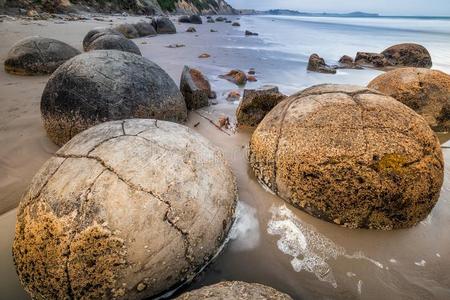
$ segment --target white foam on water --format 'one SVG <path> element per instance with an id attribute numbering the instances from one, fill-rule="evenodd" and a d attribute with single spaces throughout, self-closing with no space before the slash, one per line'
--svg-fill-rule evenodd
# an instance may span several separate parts
<path id="1" fill-rule="evenodd" d="M 425 225 L 430 225 L 432 222 L 432 214 L 430 213 L 427 217 L 427 218 L 421 221 L 420 224 Z"/>
<path id="2" fill-rule="evenodd" d="M 358 294 L 361 295 L 362 293 L 362 289 L 363 281 L 361 280 L 359 280 L 357 286 Z"/>
<path id="3" fill-rule="evenodd" d="M 356 274 L 352 272 L 348 272 L 346 273 L 347 277 L 351 277 L 349 278 L 354 277 L 356 276 Z"/>
<path id="4" fill-rule="evenodd" d="M 423 267 L 426 265 L 426 261 L 422 259 L 420 262 L 415 262 L 414 264 L 418 266 Z"/>
<path id="5" fill-rule="evenodd" d="M 394 264 L 398 263 L 397 262 L 397 260 L 393 258 L 392 257 L 389 261 Z"/>
<path id="6" fill-rule="evenodd" d="M 337 283 L 330 266 L 328 262 L 331 258 L 335 259 L 340 256 L 352 259 L 365 260 L 382 269 L 383 269 L 383 264 L 365 256 L 361 251 L 350 254 L 346 254 L 346 250 L 325 236 L 317 232 L 314 227 L 301 221 L 295 215 L 285 204 L 278 207 L 274 206 L 270 209 L 272 216 L 268 223 L 267 232 L 272 235 L 277 235 L 281 237 L 277 240 L 277 246 L 280 251 L 292 257 L 291 264 L 293 268 L 296 272 L 305 271 L 313 273 L 319 280 L 330 283 L 333 287 L 337 288 Z M 357 275 L 347 271 L 347 276 L 351 277 Z"/>
<path id="7" fill-rule="evenodd" d="M 233 227 L 230 231 L 229 237 L 231 241 L 230 248 L 234 251 L 247 251 L 255 248 L 259 245 L 260 241 L 260 235 L 259 222 L 257 218 L 257 213 L 256 209 L 249 205 L 240 201 L 239 201 L 236 208 L 236 219 L 235 223 Z"/>

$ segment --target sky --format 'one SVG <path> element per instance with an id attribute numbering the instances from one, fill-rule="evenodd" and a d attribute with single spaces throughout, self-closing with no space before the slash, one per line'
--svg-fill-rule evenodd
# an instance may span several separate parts
<path id="1" fill-rule="evenodd" d="M 330 12 L 343 13 L 355 11 L 361 11 L 375 13 L 379 13 L 383 15 L 403 15 L 450 16 L 450 0 L 312 0 L 226 0 L 235 8 L 250 8 L 260 10 L 266 10 L 275 8 L 288 9 L 292 9 L 307 12 Z"/>

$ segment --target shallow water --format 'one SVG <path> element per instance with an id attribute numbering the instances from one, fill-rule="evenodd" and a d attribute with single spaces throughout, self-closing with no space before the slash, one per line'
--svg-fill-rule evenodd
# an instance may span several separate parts
<path id="1" fill-rule="evenodd" d="M 240 202 L 238 218 L 229 243 L 222 254 L 186 290 L 225 280 L 241 280 L 266 284 L 289 294 L 295 299 L 450 299 L 450 236 L 447 231 L 450 226 L 450 144 L 444 144 L 443 149 L 446 163 L 444 184 L 439 201 L 429 217 L 414 228 L 389 232 L 346 229 L 314 218 L 287 204 L 260 185 L 248 167 L 247 152 L 251 130 L 231 128 L 222 132 L 212 125 L 209 120 L 215 121 L 221 116 L 229 116 L 233 124 L 237 103 L 225 102 L 227 92 L 237 87 L 217 77 L 232 68 L 256 68 L 258 83 L 248 83 L 247 88 L 276 83 L 287 95 L 313 84 L 329 82 L 365 85 L 380 72 L 373 70 L 340 70 L 336 76 L 306 72 L 307 59 L 310 53 L 317 52 L 332 62 L 343 54 L 351 54 L 358 50 L 379 51 L 392 44 L 409 39 L 421 43 L 434 40 L 425 46 L 437 50 L 432 52 L 435 66 L 448 71 L 450 57 L 441 55 L 438 45 L 450 50 L 448 33 L 416 33 L 420 31 L 435 30 L 436 23 L 413 22 L 406 24 L 401 20 L 388 21 L 326 18 L 312 18 L 295 23 L 282 17 L 252 17 L 242 17 L 239 31 L 224 24 L 209 24 L 197 27 L 198 35 L 183 33 L 187 25 L 179 25 L 180 34 L 135 40 L 144 55 L 162 66 L 177 83 L 184 64 L 200 68 L 210 78 L 213 88 L 219 93 L 219 104 L 190 113 L 187 125 L 208 138 L 223 151 L 237 178 Z M 27 295 L 18 284 L 10 252 L 16 215 L 14 210 L 0 216 L 0 299 L 28 299 Z M 56 148 L 49 145 L 41 127 L 39 118 L 35 116 L 29 123 L 38 132 L 14 145 L 14 150 L 45 145 L 49 156 Z M 37 93 L 29 89 L 24 94 L 33 96 L 32 115 L 38 115 L 38 99 L 43 84 L 39 84 Z M 28 173 L 36 173 L 36 159 L 27 151 L 23 154 L 34 164 L 27 167 Z M 260 32 L 261 37 L 243 37 L 244 29 Z M 162 46 L 175 43 L 187 44 L 185 48 L 169 49 Z M 211 53 L 211 59 L 201 60 L 196 57 L 204 52 Z M 10 188 L 17 199 L 25 188 Z M 22 157 L 15 164 L 26 170 L 27 166 Z M 1 78 L 18 83 L 19 79 L 6 76 L 2 73 Z M 46 77 L 26 80 L 26 82 L 46 81 Z M 440 141 L 445 142 L 450 136 L 443 133 Z M 13 141 L 14 134 L 10 134 L 4 141 Z M 412 34 L 409 29 L 415 26 L 420 28 Z M 218 29 L 218 33 L 209 32 L 210 28 Z M 21 94 L 16 92 L 14 99 L 19 99 Z M 7 169 L 12 171 L 17 167 L 13 165 Z M 362 21 L 364 26 L 353 25 Z M 9 156 L 16 151 L 7 151 Z M 1 157 L 6 164 L 7 158 Z M 13 130 L 12 126 L 5 129 Z"/>

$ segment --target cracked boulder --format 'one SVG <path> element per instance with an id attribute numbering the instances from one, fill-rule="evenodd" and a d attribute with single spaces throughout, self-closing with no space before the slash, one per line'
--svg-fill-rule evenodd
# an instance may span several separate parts
<path id="1" fill-rule="evenodd" d="M 393 98 L 363 87 L 344 85 L 321 85 L 312 87 L 287 98 L 270 111 L 256 129 L 251 138 L 249 158 L 250 164 L 259 180 L 283 199 L 315 217 L 351 228 L 366 228 L 387 230 L 411 227 L 426 218 L 437 202 L 443 181 L 443 159 L 439 141 L 423 118 L 406 106 Z"/>
<path id="2" fill-rule="evenodd" d="M 97 38 L 87 47 L 86 51 L 99 50 L 116 50 L 133 53 L 138 55 L 142 55 L 140 50 L 138 46 L 131 40 L 119 35 L 104 35 Z"/>
<path id="3" fill-rule="evenodd" d="M 50 78 L 44 90 L 41 100 L 41 113 L 45 129 L 51 140 L 58 145 L 62 145 L 78 133 L 101 122 L 131 118 L 151 118 L 179 122 L 184 122 L 188 116 L 183 96 L 174 82 L 167 73 L 154 63 L 140 56 L 126 52 L 111 50 L 97 50 L 77 56 L 60 67 Z"/>
<path id="4" fill-rule="evenodd" d="M 80 51 L 65 43 L 54 39 L 32 36 L 15 43 L 8 53 L 4 65 L 5 71 L 12 74 L 19 75 L 32 75 L 51 74 L 62 64 L 80 53 Z"/>
<path id="5" fill-rule="evenodd" d="M 450 130 L 450 75 L 437 70 L 431 70 L 423 68 L 401 68 L 383 74 L 377 77 L 369 83 L 368 87 L 379 91 L 396 99 L 409 107 L 421 115 L 435 131 L 446 132 Z"/>
<path id="6" fill-rule="evenodd" d="M 165 121 L 133 119 L 103 123 L 81 133 L 75 137 L 50 158 L 36 175 L 21 202 L 18 212 L 13 250 L 14 261 L 21 283 L 33 299 L 146 299 L 166 292 L 194 278 L 198 271 L 210 262 L 222 248 L 233 220 L 237 196 L 235 179 L 221 152 L 203 137 L 184 126 Z"/>
<path id="7" fill-rule="evenodd" d="M 90 44 L 100 37 L 107 35 L 115 35 L 125 37 L 122 33 L 118 31 L 111 28 L 103 27 L 98 27 L 100 28 L 95 28 L 89 31 L 85 36 L 82 43 L 84 51 L 88 51 Z"/>
<path id="8" fill-rule="evenodd" d="M 239 300 L 256 299 L 263 300 L 293 300 L 289 295 L 280 292 L 270 287 L 260 284 L 235 281 L 227 281 L 208 286 L 192 291 L 183 294 L 174 300 L 197 300 L 216 299 Z"/>
<path id="9" fill-rule="evenodd" d="M 185 66 L 182 73 L 180 84 L 180 89 L 184 97 L 188 109 L 193 110 L 201 108 L 209 105 L 209 99 L 214 98 L 213 95 L 210 84 L 206 77 L 199 70 L 195 69 Z"/>

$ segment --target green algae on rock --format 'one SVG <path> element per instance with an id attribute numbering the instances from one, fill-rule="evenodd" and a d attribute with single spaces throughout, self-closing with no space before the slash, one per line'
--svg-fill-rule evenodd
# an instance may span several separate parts
<path id="1" fill-rule="evenodd" d="M 222 154 L 207 140 L 184 126 L 164 121 L 136 119 L 103 123 L 80 133 L 58 151 L 42 168 L 34 178 L 19 207 L 13 249 L 14 260 L 21 283 L 34 299 L 142 299 L 159 295 L 193 278 L 201 268 L 208 264 L 222 247 L 234 218 L 237 195 L 235 179 Z"/>
<path id="2" fill-rule="evenodd" d="M 251 138 L 249 158 L 250 164 L 259 180 L 282 198 L 313 216 L 352 228 L 394 229 L 412 227 L 428 216 L 438 199 L 443 180 L 443 159 L 439 141 L 425 121 L 414 111 L 392 98 L 362 87 L 343 85 L 320 85 L 309 88 L 290 97 L 278 104 L 261 122 Z"/>

